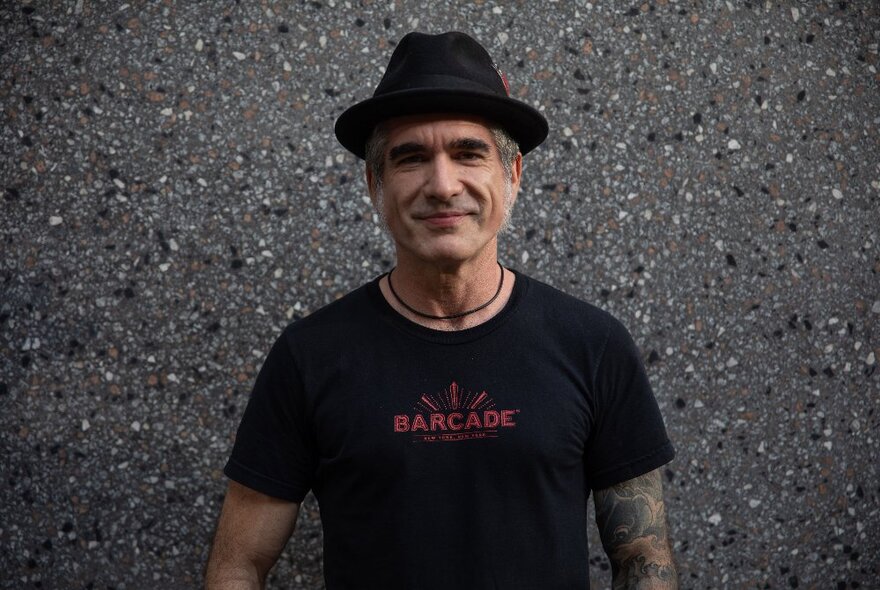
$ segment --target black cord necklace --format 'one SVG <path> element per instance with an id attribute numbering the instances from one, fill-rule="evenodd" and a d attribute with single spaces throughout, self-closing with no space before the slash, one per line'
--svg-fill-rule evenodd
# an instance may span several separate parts
<path id="1" fill-rule="evenodd" d="M 421 312 L 413 308 L 403 301 L 394 288 L 391 279 L 391 275 L 395 269 L 390 270 L 387 277 L 390 291 L 398 302 L 406 309 L 414 314 L 424 318 L 436 320 L 448 320 L 455 319 L 469 315 L 479 311 L 487 307 L 497 299 L 502 290 L 504 281 L 504 269 L 499 261 L 498 265 L 501 271 L 501 277 L 496 292 L 488 301 L 481 305 L 470 310 L 454 314 L 443 316 L 432 315 Z"/>

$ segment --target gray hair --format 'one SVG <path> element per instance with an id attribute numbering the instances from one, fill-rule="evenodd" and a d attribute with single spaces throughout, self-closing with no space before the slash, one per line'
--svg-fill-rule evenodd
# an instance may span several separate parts
<path id="1" fill-rule="evenodd" d="M 372 173 L 375 186 L 381 185 L 384 170 L 385 154 L 388 138 L 388 127 L 383 121 L 375 126 L 366 144 L 365 160 Z M 493 137 L 506 177 L 510 178 L 512 171 L 513 164 L 519 151 L 519 147 L 517 143 L 507 131 L 498 125 L 490 125 L 489 130 Z"/>

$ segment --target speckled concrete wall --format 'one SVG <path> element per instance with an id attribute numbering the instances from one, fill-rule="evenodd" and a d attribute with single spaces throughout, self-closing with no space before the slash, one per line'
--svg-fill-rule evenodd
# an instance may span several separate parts
<path id="1" fill-rule="evenodd" d="M 371 92 L 396 41 L 409 30 L 463 30 L 481 38 L 509 76 L 514 95 L 543 109 L 552 126 L 548 142 L 528 158 L 513 231 L 502 242 L 503 262 L 616 313 L 638 340 L 679 455 L 664 474 L 684 588 L 869 588 L 877 585 L 880 519 L 878 376 L 880 300 L 880 174 L 878 74 L 878 3 L 721 1 L 384 3 L 380 2 L 3 2 L 0 83 L 2 171 L 0 305 L 0 576 L 3 588 L 183 588 L 197 585 L 225 484 L 221 471 L 253 379 L 270 344 L 282 327 L 389 268 L 393 251 L 373 220 L 357 161 L 336 144 L 331 127 L 340 111 Z M 321 540 L 316 506 L 310 500 L 301 515 L 298 533 L 273 573 L 272 588 L 320 588 Z M 598 587 L 608 586 L 608 564 L 594 536 L 591 568 Z"/>

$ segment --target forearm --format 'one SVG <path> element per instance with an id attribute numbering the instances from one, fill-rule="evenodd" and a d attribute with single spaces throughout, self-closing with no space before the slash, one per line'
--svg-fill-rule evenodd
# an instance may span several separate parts
<path id="1" fill-rule="evenodd" d="M 241 551 L 222 543 L 215 542 L 205 569 L 205 590 L 258 590 L 263 589 L 268 572 L 274 563 L 274 559 L 249 558 Z"/>
<path id="2" fill-rule="evenodd" d="M 213 557 L 205 572 L 205 590 L 259 590 L 263 588 L 263 580 L 261 580 L 256 568 L 245 566 L 239 566 L 216 563 Z"/>
<path id="3" fill-rule="evenodd" d="M 293 530 L 298 511 L 298 504 L 273 498 L 234 482 L 230 482 L 205 571 L 205 590 L 258 590 L 264 587 L 267 575 L 276 562 Z"/>
<path id="4" fill-rule="evenodd" d="M 612 589 L 617 590 L 678 590 L 678 573 L 670 551 L 652 551 L 648 549 L 642 549 L 627 555 L 621 555 L 611 558 L 612 568 Z"/>
<path id="5" fill-rule="evenodd" d="M 611 562 L 612 572 L 612 587 L 616 590 L 646 590 L 650 589 L 673 590 L 678 589 L 678 576 L 671 549 L 668 525 L 659 472 L 654 471 L 605 490 L 597 491 L 595 495 L 597 520 L 604 548 Z"/>

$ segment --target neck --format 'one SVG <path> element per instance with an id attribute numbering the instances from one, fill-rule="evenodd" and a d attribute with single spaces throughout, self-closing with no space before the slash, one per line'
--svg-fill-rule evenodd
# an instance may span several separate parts
<path id="1" fill-rule="evenodd" d="M 392 307 L 410 320 L 430 328 L 442 330 L 460 330 L 483 323 L 503 308 L 512 290 L 513 274 L 508 271 L 503 271 L 494 255 L 482 261 L 471 261 L 467 264 L 451 265 L 412 264 L 401 258 L 391 277 L 396 295 L 392 293 L 387 275 L 380 284 L 383 294 Z M 486 306 L 470 313 L 466 313 L 487 303 Z M 504 272 L 502 290 L 498 290 Z M 426 318 L 423 314 L 440 317 Z M 448 317 L 462 314 L 458 317 Z"/>

